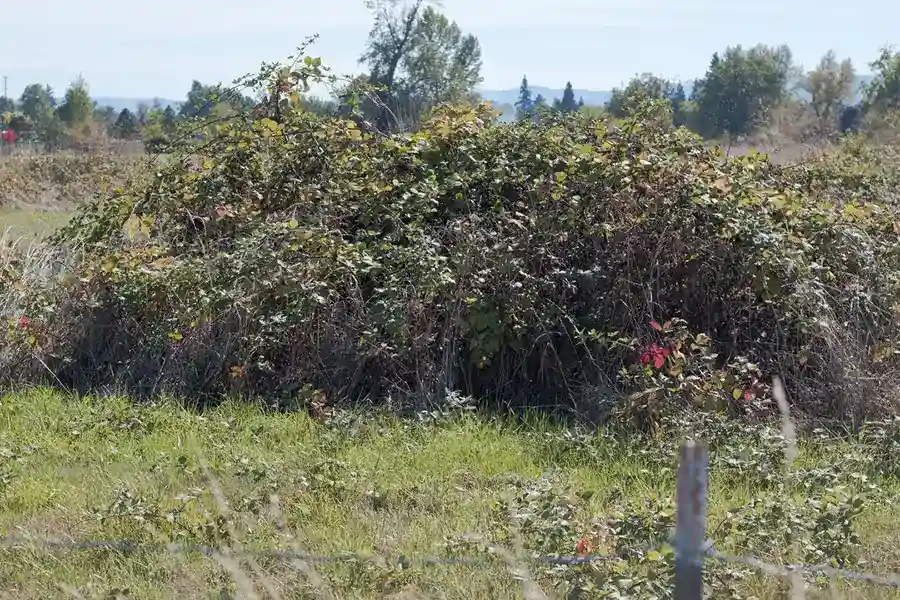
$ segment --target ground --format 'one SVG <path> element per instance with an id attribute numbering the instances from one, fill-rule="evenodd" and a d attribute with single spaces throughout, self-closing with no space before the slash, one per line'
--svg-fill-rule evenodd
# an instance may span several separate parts
<path id="1" fill-rule="evenodd" d="M 34 546 L 22 539 L 165 541 L 215 546 L 235 534 L 245 549 L 290 549 L 294 543 L 315 554 L 334 557 L 350 551 L 380 558 L 313 565 L 335 598 L 522 598 L 522 586 L 496 554 L 463 539 L 469 533 L 506 548 L 511 542 L 507 504 L 519 513 L 527 556 L 550 553 L 575 554 L 578 539 L 587 538 L 593 554 L 606 555 L 595 567 L 549 568 L 530 558 L 526 561 L 545 592 L 559 593 L 594 574 L 598 586 L 620 591 L 622 598 L 669 597 L 671 568 L 664 553 L 648 553 L 643 544 L 663 547 L 674 491 L 675 435 L 621 437 L 608 432 L 577 432 L 541 419 L 518 420 L 465 413 L 403 419 L 380 413 L 344 413 L 317 421 L 304 412 L 274 414 L 236 402 L 198 413 L 166 400 L 143 406 L 122 398 L 78 399 L 42 389 L 4 396 L 0 412 L 0 533 L 19 540 L 0 554 L 0 588 L 7 598 L 221 598 L 230 596 L 253 576 L 234 576 L 233 567 L 196 553 L 170 554 L 157 547 L 131 553 L 114 550 L 52 550 Z M 886 574 L 900 565 L 900 487 L 892 461 L 875 460 L 880 451 L 867 443 L 818 435 L 802 442 L 792 485 L 783 487 L 777 435 L 748 432 L 720 420 L 701 434 L 711 442 L 710 535 L 724 553 L 756 555 L 779 565 L 791 560 L 781 535 L 815 522 L 816 533 L 801 543 L 844 551 L 856 570 Z M 710 568 L 713 597 L 783 597 L 783 583 L 741 567 Z M 259 559 L 271 597 L 313 598 L 310 583 L 290 564 L 264 557 Z M 853 582 L 841 582 L 842 598 L 900 598 L 884 589 Z M 471 557 L 477 564 L 426 565 L 423 557 Z M 828 597 L 827 585 L 810 581 L 809 597 Z M 848 517 L 858 541 L 841 533 L 840 520 Z M 859 516 L 847 516 L 856 494 L 864 498 Z M 276 527 L 278 511 L 284 512 L 290 535 Z M 822 515 L 831 511 L 839 518 L 822 526 Z M 230 514 L 234 532 L 217 517 Z M 214 496 L 219 487 L 231 513 Z M 279 511 L 271 510 L 274 493 Z"/>

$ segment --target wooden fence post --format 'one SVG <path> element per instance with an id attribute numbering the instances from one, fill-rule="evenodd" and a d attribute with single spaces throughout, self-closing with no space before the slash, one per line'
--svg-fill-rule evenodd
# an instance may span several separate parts
<path id="1" fill-rule="evenodd" d="M 677 477 L 676 506 L 677 504 L 676 532 L 675 600 L 703 600 L 703 570 L 702 565 L 706 532 L 708 477 L 708 448 L 704 445 L 688 441 L 681 448 Z"/>

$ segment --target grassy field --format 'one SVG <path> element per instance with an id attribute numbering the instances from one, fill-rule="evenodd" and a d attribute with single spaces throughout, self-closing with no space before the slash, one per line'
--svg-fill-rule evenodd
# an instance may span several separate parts
<path id="1" fill-rule="evenodd" d="M 510 509 L 517 513 L 527 555 L 575 552 L 578 540 L 585 537 L 603 559 L 591 566 L 549 568 L 528 560 L 536 579 L 551 597 L 589 581 L 621 598 L 670 597 L 671 558 L 645 550 L 664 542 L 671 519 L 675 450 L 681 437 L 671 432 L 662 438 L 571 431 L 538 419 L 525 422 L 460 413 L 407 421 L 391 416 L 342 414 L 316 421 L 305 413 L 272 414 L 244 405 L 227 404 L 200 414 L 167 401 L 141 406 L 120 398 L 77 399 L 39 390 L 4 396 L 0 405 L 0 531 L 20 540 L 0 551 L 0 589 L 6 598 L 226 598 L 253 581 L 259 597 L 314 598 L 316 590 L 293 565 L 260 557 L 260 575 L 243 563 L 243 576 L 234 574 L 234 563 L 193 553 L 175 554 L 152 548 L 130 553 L 114 550 L 48 550 L 21 539 L 126 540 L 147 544 L 172 541 L 221 547 L 228 538 L 247 549 L 298 548 L 329 556 L 348 551 L 380 558 L 315 565 L 329 593 L 338 598 L 522 598 L 522 587 L 499 558 L 463 536 L 477 533 L 487 542 L 509 548 L 513 530 Z M 715 419 L 686 423 L 684 433 L 694 432 L 711 443 L 710 534 L 722 551 L 756 555 L 779 565 L 792 560 L 791 533 L 799 542 L 800 555 L 817 549 L 841 556 L 856 570 L 885 573 L 900 570 L 900 543 L 897 466 L 881 442 L 814 437 L 800 443 L 800 457 L 787 484 L 781 479 L 782 452 L 777 430 L 754 429 Z M 784 598 L 784 583 L 741 567 L 710 567 L 712 597 Z M 838 584 L 843 598 L 900 598 L 898 594 L 851 581 Z M 418 558 L 462 556 L 479 560 L 475 565 L 424 565 Z M 829 597 L 828 581 L 810 581 L 810 597 Z M 277 528 L 277 512 L 283 511 L 288 528 Z M 231 512 L 214 496 L 218 486 Z M 271 511 L 274 493 L 279 511 Z"/>
<path id="2" fill-rule="evenodd" d="M 0 209 L 0 231 L 5 231 L 9 239 L 32 239 L 52 233 L 55 229 L 65 224 L 71 216 L 71 211 L 45 211 L 23 210 L 15 208 Z"/>

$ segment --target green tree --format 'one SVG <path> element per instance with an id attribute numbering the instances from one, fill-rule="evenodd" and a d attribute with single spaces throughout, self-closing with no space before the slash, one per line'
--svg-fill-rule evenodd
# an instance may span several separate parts
<path id="1" fill-rule="evenodd" d="M 690 121 L 689 113 L 690 111 L 687 105 L 687 97 L 683 85 L 679 80 L 675 85 L 669 97 L 670 102 L 672 106 L 673 116 L 673 122 L 676 127 L 689 125 Z"/>
<path id="2" fill-rule="evenodd" d="M 741 135 L 749 133 L 763 122 L 769 111 L 781 103 L 787 94 L 787 85 L 793 73 L 791 49 L 784 45 L 776 47 L 758 45 L 748 49 L 738 46 L 727 48 L 723 56 L 714 54 L 706 75 L 695 83 L 693 99 L 696 103 L 701 127 L 705 135 L 717 136 L 722 134 Z"/>
<path id="3" fill-rule="evenodd" d="M 337 103 L 329 99 L 325 99 L 309 94 L 301 96 L 300 105 L 304 110 L 317 115 L 325 117 L 336 114 L 338 107 Z"/>
<path id="4" fill-rule="evenodd" d="M 370 82 L 381 88 L 378 94 L 379 105 L 372 111 L 378 127 L 383 130 L 391 129 L 393 125 L 415 125 L 428 109 L 440 103 L 475 101 L 474 89 L 481 80 L 480 73 L 482 63 L 480 44 L 475 36 L 463 34 L 458 25 L 432 7 L 424 7 L 424 0 L 417 0 L 410 5 L 403 4 L 398 0 L 371 0 L 368 5 L 375 15 L 366 50 L 359 60 L 370 68 Z"/>
<path id="5" fill-rule="evenodd" d="M 115 109 L 111 106 L 99 106 L 95 108 L 94 115 L 94 119 L 102 123 L 107 123 L 110 125 L 114 124 L 117 116 Z"/>
<path id="6" fill-rule="evenodd" d="M 90 96 L 86 82 L 80 75 L 69 87 L 66 92 L 64 99 L 58 110 L 58 115 L 61 121 L 71 128 L 83 128 L 91 122 L 95 110 L 94 103 Z"/>
<path id="7" fill-rule="evenodd" d="M 124 139 L 135 139 L 139 132 L 140 124 L 134 113 L 126 108 L 119 113 L 114 126 L 115 136 Z"/>
<path id="8" fill-rule="evenodd" d="M 180 110 L 181 116 L 188 117 L 204 117 L 209 114 L 215 102 L 213 98 L 214 93 L 209 86 L 204 86 L 201 82 L 194 80 L 187 95 L 186 102 L 182 105 Z"/>
<path id="9" fill-rule="evenodd" d="M 146 125 L 148 122 L 150 111 L 150 106 L 144 102 L 140 102 L 137 107 L 137 111 L 136 116 L 138 123 L 142 126 Z"/>
<path id="10" fill-rule="evenodd" d="M 562 98 L 558 100 L 554 100 L 554 108 L 565 113 L 577 111 L 579 107 L 575 99 L 574 89 L 573 88 L 571 82 L 567 82 L 563 94 Z"/>
<path id="11" fill-rule="evenodd" d="M 416 98 L 425 108 L 444 102 L 462 102 L 474 100 L 474 88 L 481 82 L 480 72 L 482 64 L 480 44 L 475 36 L 463 34 L 458 25 L 430 6 L 422 12 L 418 21 L 411 46 L 403 61 L 407 79 L 407 93 Z"/>
<path id="12" fill-rule="evenodd" d="M 165 109 L 163 113 L 163 127 L 166 133 L 169 134 L 173 133 L 176 127 L 177 119 L 177 115 L 174 109 L 169 105 Z"/>
<path id="13" fill-rule="evenodd" d="M 376 124 L 381 130 L 388 130 L 397 106 L 396 93 L 396 82 L 403 58 L 407 55 L 412 44 L 419 16 L 425 0 L 415 0 L 411 6 L 401 5 L 398 0 L 367 0 L 366 5 L 374 14 L 374 20 L 365 51 L 358 61 L 369 67 L 371 83 L 379 86 L 378 97 L 378 105 L 374 112 Z"/>
<path id="14" fill-rule="evenodd" d="M 226 90 L 220 85 L 206 85 L 194 79 L 187 95 L 186 102 L 180 107 L 180 116 L 190 118 L 205 118 L 215 113 L 223 112 L 215 108 L 219 104 L 224 104 L 237 111 L 249 109 L 254 105 L 254 101 L 233 90 Z"/>
<path id="15" fill-rule="evenodd" d="M 53 95 L 52 87 L 39 84 L 31 84 L 25 88 L 18 103 L 20 111 L 32 126 L 33 135 L 38 139 L 45 141 L 51 146 L 57 143 L 62 132 L 62 127 L 56 114 L 56 101 Z"/>
<path id="16" fill-rule="evenodd" d="M 811 95 L 810 104 L 816 115 L 821 132 L 826 133 L 832 131 L 838 126 L 837 117 L 839 111 L 852 96 L 855 73 L 850 58 L 838 63 L 834 51 L 829 51 L 821 59 L 816 69 L 808 73 L 803 83 L 803 88 Z"/>
<path id="17" fill-rule="evenodd" d="M 0 96 L 0 115 L 7 113 L 13 113 L 16 109 L 16 105 L 13 99 L 4 96 Z"/>
<path id="18" fill-rule="evenodd" d="M 870 64 L 874 77 L 870 83 L 863 88 L 863 96 L 862 109 L 864 113 L 873 109 L 878 112 L 885 112 L 900 109 L 900 52 L 894 52 L 889 46 L 881 49 L 879 57 Z"/>
<path id="19" fill-rule="evenodd" d="M 516 117 L 519 121 L 530 117 L 534 104 L 528 82 L 527 77 L 523 75 L 522 81 L 520 86 L 519 97 L 515 104 L 516 112 Z"/>
<path id="20" fill-rule="evenodd" d="M 649 73 L 646 73 L 631 79 L 625 88 L 614 88 L 606 108 L 613 117 L 622 118 L 629 116 L 644 103 L 650 100 L 659 100 L 672 101 L 676 93 L 675 85 L 668 80 Z"/>
<path id="21" fill-rule="evenodd" d="M 36 123 L 45 121 L 51 117 L 54 111 L 56 104 L 51 87 L 38 84 L 31 84 L 25 88 L 18 102 L 19 110 L 27 117 Z"/>

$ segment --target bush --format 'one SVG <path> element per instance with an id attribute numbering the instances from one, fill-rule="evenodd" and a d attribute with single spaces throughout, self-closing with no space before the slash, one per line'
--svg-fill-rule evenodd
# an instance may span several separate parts
<path id="1" fill-rule="evenodd" d="M 292 400 L 314 388 L 331 398 L 430 401 L 453 389 L 501 405 L 555 405 L 601 417 L 624 396 L 631 406 L 671 407 L 698 404 L 749 413 L 769 409 L 765 378 L 783 373 L 803 409 L 815 414 L 859 415 L 891 380 L 870 377 L 896 369 L 897 328 L 893 325 L 900 267 L 896 237 L 897 207 L 867 172 L 855 173 L 840 156 L 827 163 L 782 168 L 757 155 L 728 159 L 687 131 L 637 116 L 609 126 L 580 115 L 501 125 L 487 107 L 440 107 L 416 134 L 387 135 L 361 130 L 352 119 L 316 116 L 286 100 L 282 75 L 264 108 L 235 118 L 201 146 L 189 146 L 148 182 L 135 184 L 115 198 L 100 197 L 85 206 L 55 240 L 66 253 L 78 248 L 82 258 L 62 281 L 30 281 L 14 304 L 30 317 L 30 345 L 12 323 L 7 344 L 19 344 L 15 365 L 1 364 L 4 378 L 41 378 L 50 370 L 61 384 L 83 389 L 116 384 L 141 395 L 163 391 L 207 399 L 228 393 Z M 873 193 L 832 193 L 846 178 Z M 311 59 L 292 82 L 315 76 L 319 64 Z M 864 381 L 866 396 L 848 395 L 846 383 Z"/>

